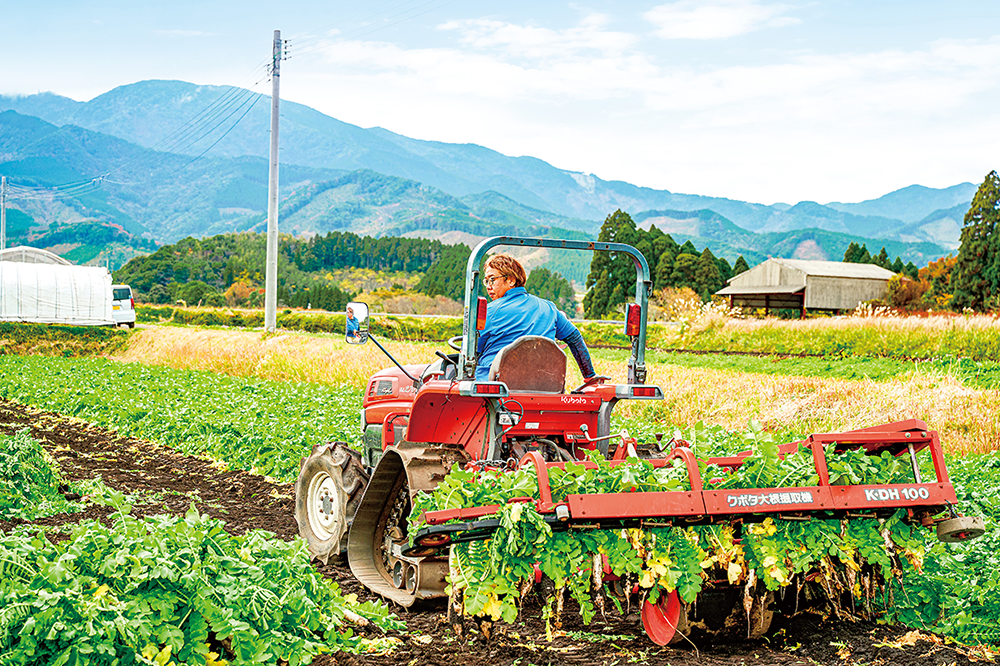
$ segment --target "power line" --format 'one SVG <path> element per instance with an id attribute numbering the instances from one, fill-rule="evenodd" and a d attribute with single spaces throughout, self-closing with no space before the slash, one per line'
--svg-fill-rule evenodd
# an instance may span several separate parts
<path id="1" fill-rule="evenodd" d="M 53 188 L 41 187 L 10 186 L 11 195 L 9 199 L 24 200 L 55 200 L 76 198 L 85 192 L 98 189 L 101 176 L 90 180 L 67 185 L 57 186 Z"/>
<path id="2" fill-rule="evenodd" d="M 160 162 L 170 159 L 176 159 L 176 153 L 162 152 L 155 152 L 150 148 L 114 168 L 96 177 L 83 181 L 49 187 L 35 187 L 16 185 L 11 185 L 9 198 L 13 200 L 51 200 L 70 199 L 100 188 L 104 182 L 113 182 L 120 185 L 128 185 L 119 181 L 107 181 L 108 177 L 129 167 L 145 166 L 152 169 Z M 259 94 L 243 90 L 239 97 L 218 108 L 209 117 L 190 127 L 198 135 L 173 145 L 183 148 L 196 144 L 216 131 L 224 125 L 237 113 L 242 111 L 238 118 L 228 126 L 218 138 L 198 155 L 180 168 L 185 168 L 202 157 L 226 137 L 246 116 L 260 98 Z M 227 113 L 220 121 L 217 116 L 222 113 Z M 215 125 L 207 126 L 208 121 L 215 121 Z"/>
<path id="3" fill-rule="evenodd" d="M 181 168 L 189 166 L 206 154 L 210 150 L 231 132 L 256 104 L 261 99 L 262 95 L 256 95 L 251 103 L 236 122 L 226 130 L 227 131 L 201 153 Z"/>
<path id="4" fill-rule="evenodd" d="M 242 114 L 209 146 L 181 168 L 185 168 L 202 157 L 226 137 L 246 116 L 260 98 L 261 94 L 234 86 L 229 86 L 215 99 L 186 122 L 146 149 L 107 172 L 88 180 L 48 187 L 33 187 L 10 184 L 10 199 L 25 200 L 50 200 L 71 199 L 99 188 L 106 182 L 124 186 L 130 183 L 108 180 L 108 177 L 129 167 L 145 166 L 151 169 L 161 162 L 175 158 L 177 154 L 195 145 L 216 131 L 242 109 Z M 264 75 L 253 84 L 254 88 L 268 77 Z M 259 71 L 261 65 L 270 61 L 265 59 L 253 69 Z M 52 135 L 48 134 L 33 143 Z"/>
<path id="5" fill-rule="evenodd" d="M 203 139 L 212 130 L 204 131 L 224 113 L 228 119 L 232 114 L 233 110 L 241 108 L 249 97 L 258 93 L 231 86 L 214 101 L 186 123 L 138 155 L 112 169 L 109 174 L 118 172 L 130 166 L 145 166 L 150 168 L 167 159 L 170 154 L 180 154 Z"/>

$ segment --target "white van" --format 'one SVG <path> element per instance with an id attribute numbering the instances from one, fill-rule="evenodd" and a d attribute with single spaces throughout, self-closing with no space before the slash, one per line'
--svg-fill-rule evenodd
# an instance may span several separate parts
<path id="1" fill-rule="evenodd" d="M 130 328 L 134 328 L 136 319 L 134 300 L 131 289 L 129 285 L 112 285 L 113 298 L 112 307 L 112 314 L 116 326 L 126 325 Z"/>

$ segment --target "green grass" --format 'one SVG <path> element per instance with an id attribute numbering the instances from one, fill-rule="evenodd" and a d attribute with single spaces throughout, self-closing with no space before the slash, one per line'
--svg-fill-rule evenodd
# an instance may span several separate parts
<path id="1" fill-rule="evenodd" d="M 968 317 L 932 317 L 924 318 L 886 317 L 831 319 L 812 319 L 800 321 L 748 320 L 719 320 L 702 329 L 684 333 L 672 347 L 696 350 L 719 350 L 770 353 L 804 353 L 831 356 L 851 356 L 913 358 L 966 358 L 971 360 L 1000 362 L 1000 330 L 994 317 L 980 315 Z"/>
<path id="2" fill-rule="evenodd" d="M 114 353 L 126 347 L 129 340 L 129 330 L 108 326 L 79 326 L 17 322 L 0 322 L 0 354 L 39 354 L 73 356 L 91 356 Z"/>
<path id="3" fill-rule="evenodd" d="M 988 389 L 1000 386 L 1000 363 L 957 358 L 939 358 L 923 361 L 916 361 L 885 357 L 847 356 L 806 357 L 771 355 L 702 354 L 651 350 L 646 353 L 646 364 L 660 364 L 694 368 L 700 368 L 769 375 L 824 377 L 833 379 L 886 381 L 904 376 L 913 372 L 944 374 L 952 376 L 971 388 Z M 625 365 L 629 354 L 628 350 L 606 349 L 591 349 L 591 356 Z"/>

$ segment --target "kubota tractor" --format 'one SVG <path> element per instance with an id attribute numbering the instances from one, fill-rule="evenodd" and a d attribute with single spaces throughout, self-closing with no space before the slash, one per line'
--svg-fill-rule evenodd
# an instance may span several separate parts
<path id="1" fill-rule="evenodd" d="M 346 550 L 351 571 L 367 588 L 407 608 L 420 600 L 445 597 L 449 543 L 488 538 L 498 522 L 490 518 L 496 506 L 424 514 L 427 527 L 410 536 L 407 521 L 415 493 L 434 489 L 453 465 L 535 466 L 540 494 L 535 507 L 556 530 L 583 524 L 609 529 L 645 523 L 690 525 L 761 520 L 765 516 L 875 516 L 905 508 L 915 520 L 936 528 L 942 540 L 970 539 L 983 533 L 983 519 L 959 516 L 937 434 L 916 419 L 847 433 L 820 434 L 781 448 L 784 455 L 802 446 L 811 448 L 820 485 L 814 487 L 705 490 L 694 453 L 681 442 L 651 464 L 666 465 L 679 458 L 687 467 L 691 491 L 570 496 L 565 502 L 551 502 L 546 469 L 572 461 L 585 461 L 587 449 L 608 457 L 610 442 L 616 442 L 614 459 L 623 462 L 635 443 L 611 432 L 611 412 L 620 400 L 663 400 L 661 387 L 646 384 L 645 349 L 648 296 L 651 286 L 647 261 L 634 247 L 615 243 L 500 237 L 484 240 L 473 250 L 467 265 L 463 335 L 448 342 L 456 353 L 441 353 L 433 363 L 402 366 L 386 352 L 396 365 L 372 375 L 366 387 L 360 421 L 364 445 L 360 452 L 340 443 L 317 445 L 303 462 L 296 486 L 296 519 L 313 557 L 323 561 Z M 624 327 L 632 343 L 624 384 L 600 376 L 566 390 L 566 354 L 551 340 L 530 335 L 510 344 L 494 358 L 487 381 L 476 381 L 478 332 L 484 328 L 487 302 L 480 293 L 482 262 L 495 246 L 536 247 L 609 252 L 631 257 L 636 268 L 635 301 L 627 306 Z M 831 486 L 824 451 L 831 441 L 841 450 L 863 447 L 870 456 L 886 452 L 911 458 L 914 483 L 877 486 Z M 675 640 L 674 631 L 688 620 L 675 593 L 643 607 L 643 621 L 650 638 L 661 644 Z M 381 345 L 369 331 L 365 304 L 350 304 L 355 323 L 348 320 L 348 341 Z M 770 625 L 770 613 L 763 599 L 744 634 L 761 635 Z M 924 483 L 914 454 L 925 448 L 931 452 L 937 478 Z M 748 453 L 704 461 L 735 469 Z"/>

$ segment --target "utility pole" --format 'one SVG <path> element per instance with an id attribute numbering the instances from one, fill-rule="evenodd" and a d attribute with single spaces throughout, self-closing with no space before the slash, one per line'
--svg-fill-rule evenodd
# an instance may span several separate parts
<path id="1" fill-rule="evenodd" d="M 264 325 L 265 331 L 274 332 L 276 328 L 278 232 L 278 150 L 280 62 L 282 58 L 282 43 L 279 30 L 275 30 L 273 40 L 273 52 L 271 70 L 272 84 L 271 127 L 268 218 L 267 228 L 266 257 L 265 310 Z"/>
<path id="2" fill-rule="evenodd" d="M 7 183 L 6 176 L 0 177 L 0 251 L 6 249 L 6 211 Z"/>

